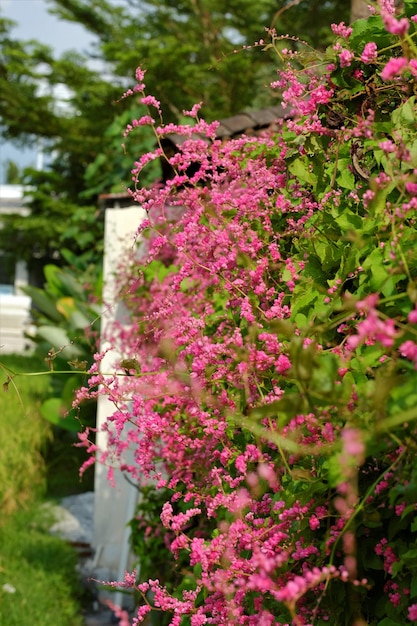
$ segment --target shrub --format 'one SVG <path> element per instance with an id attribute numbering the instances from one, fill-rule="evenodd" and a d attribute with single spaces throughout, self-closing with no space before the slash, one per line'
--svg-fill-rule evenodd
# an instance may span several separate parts
<path id="1" fill-rule="evenodd" d="M 160 579 L 138 580 L 133 572 L 121 584 L 142 594 L 138 622 L 154 607 L 168 614 L 170 624 L 324 625 L 363 624 L 398 626 L 417 619 L 416 515 L 417 257 L 415 224 L 417 204 L 417 147 L 415 85 L 417 58 L 414 3 L 405 1 L 405 16 L 395 16 L 392 2 L 384 1 L 380 12 L 349 27 L 334 24 L 335 42 L 322 56 L 290 40 L 291 49 L 278 51 L 282 64 L 275 83 L 289 114 L 276 131 L 223 143 L 215 138 L 215 126 L 200 119 L 198 105 L 189 112 L 193 126 L 163 125 L 158 101 L 145 93 L 144 70 L 137 69 L 137 86 L 125 95 L 138 94 L 149 113 L 131 124 L 127 131 L 150 123 L 159 141 L 172 131 L 184 136 L 179 153 L 168 158 L 160 148 L 139 158 L 134 167 L 132 196 L 147 210 L 148 218 L 141 226 L 140 258 L 129 266 L 121 262 L 119 295 L 132 315 L 130 328 L 113 328 L 112 340 L 124 356 L 112 376 L 99 373 L 100 354 L 91 370 L 90 386 L 78 392 L 78 401 L 94 394 L 98 382 L 115 403 L 115 411 L 106 424 L 110 449 L 96 454 L 100 462 L 119 457 L 121 468 L 140 484 L 149 483 L 166 495 L 160 511 L 161 524 L 148 523 L 145 534 L 152 538 L 162 534 L 171 558 Z M 141 168 L 159 156 L 168 160 L 176 174 L 164 187 L 147 190 L 140 187 Z M 135 463 L 125 460 L 126 447 L 133 449 Z M 140 529 L 150 512 L 140 509 Z M 89 448 L 88 431 L 81 436 Z M 270 31 L 272 47 L 278 36 Z"/>
<path id="2" fill-rule="evenodd" d="M 57 372 L 56 376 L 51 377 L 52 395 L 43 402 L 41 409 L 42 415 L 55 426 L 74 432 L 80 431 L 80 419 L 83 424 L 91 425 L 95 417 L 95 403 L 91 402 L 80 411 L 73 411 L 72 406 L 74 391 L 80 384 L 80 375 L 88 369 L 93 361 L 92 355 L 97 346 L 100 327 L 102 277 L 101 266 L 97 264 L 94 254 L 86 253 L 82 256 L 78 256 L 65 249 L 60 252 L 67 264 L 64 268 L 51 264 L 44 267 L 45 283 L 43 289 L 28 285 L 23 290 L 32 298 L 35 331 L 31 339 L 35 342 L 37 355 L 46 361 L 50 370 Z"/>

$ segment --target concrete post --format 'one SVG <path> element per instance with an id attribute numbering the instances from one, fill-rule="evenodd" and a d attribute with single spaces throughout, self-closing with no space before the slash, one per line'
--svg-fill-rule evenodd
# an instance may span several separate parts
<path id="1" fill-rule="evenodd" d="M 128 568 L 129 552 L 129 534 L 126 525 L 133 516 L 137 498 L 137 491 L 123 477 L 121 472 L 115 467 L 115 478 L 116 486 L 112 488 L 107 479 L 107 468 L 97 463 L 95 471 L 94 537 L 93 542 L 96 554 L 94 567 L 102 572 L 107 572 L 107 580 L 114 580 Z M 112 372 L 112 366 L 118 355 L 116 346 L 111 346 L 106 339 L 108 329 L 114 321 L 123 322 L 124 312 L 117 300 L 116 280 L 115 272 L 124 255 L 136 245 L 134 237 L 138 227 L 146 215 L 144 210 L 136 206 L 124 208 L 107 208 L 105 218 L 105 235 L 103 304 L 101 351 L 111 347 L 102 362 L 102 372 Z M 99 430 L 106 420 L 114 411 L 114 406 L 106 397 L 102 396 L 98 399 L 97 416 L 97 444 L 101 450 L 107 449 L 107 435 Z"/>

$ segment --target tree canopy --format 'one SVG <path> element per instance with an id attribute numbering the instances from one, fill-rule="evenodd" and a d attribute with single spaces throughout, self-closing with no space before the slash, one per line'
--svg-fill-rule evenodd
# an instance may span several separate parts
<path id="1" fill-rule="evenodd" d="M 268 37 L 265 28 L 272 27 L 279 33 L 295 33 L 313 45 L 324 47 L 328 43 L 331 22 L 349 19 L 349 7 L 341 0 L 335 0 L 324 3 L 314 0 L 284 3 L 279 9 L 275 0 L 180 0 L 120 0 L 117 4 L 108 0 L 49 0 L 50 11 L 63 19 L 80 24 L 96 37 L 96 43 L 88 55 L 69 50 L 58 59 L 50 48 L 37 41 L 20 41 L 12 37 L 12 23 L 0 16 L 0 132 L 3 137 L 21 145 L 34 145 L 40 141 L 48 158 L 45 171 L 25 170 L 24 182 L 31 188 L 31 215 L 26 218 L 8 217 L 0 234 L 0 245 L 3 249 L 16 250 L 10 233 L 20 232 L 19 254 L 46 256 L 63 245 L 79 252 L 92 247 L 101 239 L 100 220 L 96 220 L 97 196 L 101 193 L 124 190 L 130 183 L 130 164 L 139 146 L 128 142 L 126 155 L 121 146 L 123 129 L 127 121 L 142 113 L 137 101 L 119 99 L 124 89 L 132 83 L 135 67 L 140 63 L 148 70 L 147 79 L 150 91 L 161 100 L 166 121 L 181 121 L 182 112 L 202 100 L 204 117 L 209 120 L 230 116 L 243 110 L 275 104 L 277 96 L 264 88 L 275 76 L 275 65 L 262 45 L 252 45 Z M 145 129 L 137 141 L 142 148 L 153 141 Z M 283 45 L 297 47 L 296 40 L 288 40 Z M 64 104 L 57 96 L 58 91 L 65 94 Z"/>

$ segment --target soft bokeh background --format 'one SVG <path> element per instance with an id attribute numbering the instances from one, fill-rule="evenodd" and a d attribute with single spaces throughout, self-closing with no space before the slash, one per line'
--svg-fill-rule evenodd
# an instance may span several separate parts
<path id="1" fill-rule="evenodd" d="M 86 31 L 82 26 L 61 20 L 57 17 L 48 13 L 48 0 L 0 0 L 0 14 L 16 23 L 12 31 L 14 37 L 25 40 L 36 39 L 53 48 L 57 55 L 69 49 L 75 49 L 81 52 L 87 50 L 94 40 L 91 34 Z M 6 141 L 0 139 L 0 184 L 5 184 L 5 167 L 8 160 L 13 160 L 23 167 L 36 165 L 37 153 L 35 149 L 17 147 Z"/>

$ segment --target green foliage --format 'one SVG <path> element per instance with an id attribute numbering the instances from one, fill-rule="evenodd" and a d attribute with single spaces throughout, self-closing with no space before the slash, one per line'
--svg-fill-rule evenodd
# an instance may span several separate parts
<path id="1" fill-rule="evenodd" d="M 62 419 L 64 411 L 61 398 L 59 409 L 50 420 L 50 425 L 44 418 L 43 412 L 51 395 L 59 393 L 59 389 L 52 384 L 54 377 L 68 380 L 72 378 L 65 375 L 51 373 L 48 369 L 43 356 L 1 355 L 0 363 L 0 427 L 5 444 L 0 460 L 0 505 L 2 513 L 2 521 L 16 510 L 21 510 L 40 500 L 45 495 L 59 498 L 93 488 L 92 482 L 93 474 L 85 475 L 81 483 L 79 476 L 79 468 L 85 459 L 84 452 L 79 448 L 74 447 L 74 430 L 62 428 L 70 419 Z M 84 415 L 91 417 L 93 412 L 92 407 L 86 407 Z M 70 406 L 73 399 L 68 396 L 64 400 Z M 73 379 L 72 384 L 79 384 L 80 376 Z M 77 430 L 81 427 L 79 421 L 73 420 Z M 68 390 L 69 382 L 63 386 Z M 61 416 L 56 424 L 57 415 Z"/>
<path id="2" fill-rule="evenodd" d="M 161 595 L 171 594 L 165 608 L 186 625 L 193 610 L 212 618 L 214 605 L 241 610 L 248 620 L 264 607 L 270 621 L 300 623 L 386 626 L 404 624 L 417 596 L 417 464 L 416 460 L 417 386 L 417 247 L 415 223 L 417 206 L 417 106 L 415 94 L 416 26 L 410 23 L 400 37 L 391 35 L 380 16 L 354 24 L 351 39 L 343 26 L 338 42 L 312 59 L 312 51 L 296 56 L 294 69 L 287 63 L 278 83 L 296 112 L 278 131 L 263 141 L 240 143 L 236 151 L 213 144 L 212 155 L 224 177 L 220 183 L 202 157 L 199 186 L 180 177 L 170 199 L 186 208 L 175 225 L 151 215 L 161 197 L 139 192 L 137 196 L 150 202 L 148 232 L 158 236 L 154 250 L 150 235 L 150 264 L 127 274 L 134 332 L 125 339 L 129 356 L 134 337 L 136 351 L 128 387 L 116 391 L 124 398 L 126 389 L 139 401 L 126 411 L 126 421 L 138 428 L 137 465 L 126 469 L 141 481 L 141 469 L 165 470 L 172 492 L 147 490 L 132 525 L 135 549 L 145 563 L 143 578 L 155 578 L 150 564 L 157 564 Z M 212 509 L 204 502 L 244 493 L 244 504 L 228 508 L 228 503 L 214 506 L 217 528 L 211 528 Z M 385 63 L 404 54 L 403 72 L 384 78 Z M 201 590 L 190 607 L 174 607 L 185 589 Z M 193 499 L 200 508 L 185 529 L 178 523 Z M 157 250 L 163 233 L 170 245 L 172 263 Z M 260 460 L 272 464 L 264 485 L 257 475 Z M 375 60 L 362 57 L 365 45 L 378 42 Z M 160 566 L 169 561 L 168 543 L 180 569 Z M 183 149 L 183 159 L 198 159 L 197 151 Z M 307 585 L 314 570 L 324 577 Z M 277 38 L 271 44 L 286 61 Z M 253 592 L 259 578 L 257 609 Z M 219 536 L 225 545 L 215 552 Z M 246 454 L 250 445 L 259 456 Z M 415 3 L 404 3 L 409 14 Z M 122 435 L 116 443 L 124 451 Z"/>
<path id="3" fill-rule="evenodd" d="M 5 178 L 6 184 L 21 184 L 22 180 L 22 174 L 20 170 L 18 165 L 13 161 L 9 159 L 6 163 L 6 167 Z"/>
<path id="4" fill-rule="evenodd" d="M 41 413 L 51 423 L 73 432 L 80 431 L 80 423 L 90 424 L 95 416 L 95 403 L 90 403 L 79 411 L 72 408 L 75 390 L 79 388 L 88 369 L 91 365 L 99 336 L 101 310 L 100 303 L 102 284 L 101 271 L 89 254 L 79 257 L 64 249 L 62 253 L 69 266 L 62 268 L 52 264 L 45 266 L 44 271 L 46 280 L 44 289 L 28 286 L 24 290 L 31 297 L 36 325 L 36 332 L 33 338 L 37 345 L 37 353 L 46 360 L 51 371 L 56 372 L 52 379 L 53 395 L 42 404 Z"/>
<path id="5" fill-rule="evenodd" d="M 186 2 L 135 2 L 124 0 L 116 6 L 111 2 L 84 0 L 52 0 L 50 10 L 64 19 L 80 24 L 97 37 L 95 48 L 89 54 L 102 62 L 103 70 L 89 68 L 88 56 L 71 50 L 58 59 L 51 49 L 39 42 L 15 40 L 10 33 L 11 23 L 0 16 L 0 103 L 1 135 L 21 145 L 42 146 L 46 162 L 45 171 L 26 170 L 23 181 L 30 189 L 28 197 L 31 216 L 7 216 L 0 234 L 1 249 L 27 257 L 49 258 L 63 247 L 80 254 L 93 248 L 100 255 L 103 225 L 96 215 L 98 194 L 125 191 L 130 182 L 130 168 L 138 153 L 148 150 L 153 139 L 143 128 L 138 145 L 127 142 L 125 155 L 120 149 L 124 120 L 141 116 L 141 108 L 137 102 L 120 100 L 122 87 L 140 60 L 149 71 L 150 88 L 162 101 L 168 120 L 180 121 L 183 109 L 190 109 L 195 102 L 203 101 L 205 118 L 211 119 L 227 117 L 248 108 L 260 107 L 275 103 L 275 97 L 264 87 L 275 78 L 275 71 L 261 47 L 250 51 L 240 49 L 266 37 L 264 29 L 272 25 L 280 32 L 297 32 L 305 34 L 310 42 L 324 46 L 330 33 L 329 24 L 340 19 L 348 20 L 349 7 L 341 0 L 324 3 L 302 1 L 297 7 L 290 3 L 288 10 L 277 10 L 275 0 L 263 0 L 255 4 L 250 0 Z M 155 167 L 148 171 L 144 184 L 160 175 Z M 64 103 L 56 101 L 63 85 L 65 89 Z"/>

